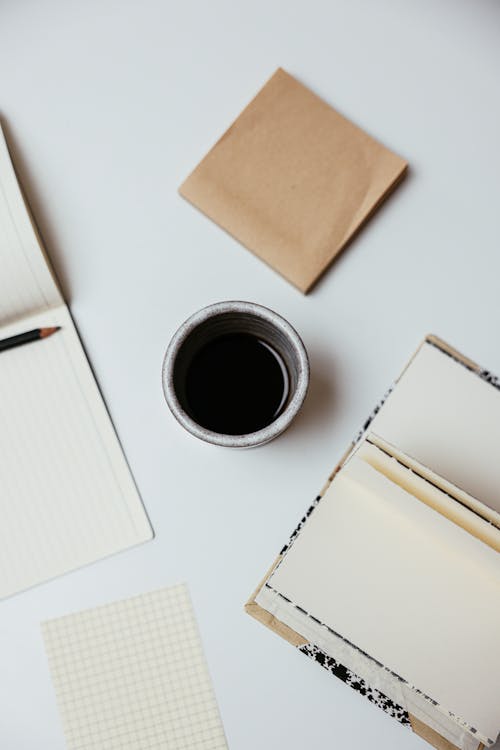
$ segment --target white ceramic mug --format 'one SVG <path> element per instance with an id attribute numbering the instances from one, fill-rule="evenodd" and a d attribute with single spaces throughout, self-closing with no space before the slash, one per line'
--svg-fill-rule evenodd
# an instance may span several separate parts
<path id="1" fill-rule="evenodd" d="M 267 308 L 251 302 L 227 301 L 208 306 L 195 313 L 183 323 L 174 335 L 169 345 L 164 359 L 162 372 L 163 388 L 167 403 L 172 413 L 179 423 L 193 435 L 207 442 L 228 447 L 251 447 L 264 444 L 281 434 L 290 424 L 300 409 L 305 398 L 309 382 L 309 362 L 303 342 L 297 332 L 284 318 Z M 276 351 L 286 368 L 288 377 L 288 392 L 285 403 L 275 419 L 258 431 L 238 435 L 215 432 L 198 423 L 192 416 L 186 397 L 185 383 L 187 370 L 191 361 L 201 348 L 214 339 L 228 334 L 246 334 L 255 337 Z"/>

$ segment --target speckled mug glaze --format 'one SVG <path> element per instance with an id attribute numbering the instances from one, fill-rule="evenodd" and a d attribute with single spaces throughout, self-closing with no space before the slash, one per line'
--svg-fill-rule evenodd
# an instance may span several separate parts
<path id="1" fill-rule="evenodd" d="M 269 309 L 255 303 L 236 301 L 227 301 L 210 305 L 195 313 L 180 326 L 171 340 L 164 358 L 162 372 L 163 389 L 168 406 L 179 423 L 193 435 L 207 442 L 222 446 L 240 448 L 254 447 L 268 442 L 283 432 L 290 424 L 300 409 L 305 398 L 309 382 L 309 362 L 303 342 L 293 327 L 281 316 Z M 192 419 L 187 410 L 184 387 L 186 371 L 193 355 L 205 344 L 218 336 L 232 333 L 245 333 L 255 336 L 271 345 L 279 354 L 287 367 L 289 378 L 289 395 L 285 407 L 275 420 L 259 431 L 241 435 L 231 435 L 214 432 L 205 428 Z"/>

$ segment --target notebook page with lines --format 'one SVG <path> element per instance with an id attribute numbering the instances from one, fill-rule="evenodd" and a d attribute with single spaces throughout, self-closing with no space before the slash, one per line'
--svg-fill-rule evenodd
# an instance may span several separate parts
<path id="1" fill-rule="evenodd" d="M 61 326 L 61 330 L 49 338 L 0 352 L 0 571 L 0 599 L 36 584 L 152 538 L 152 531 L 136 487 L 72 320 L 48 264 L 37 233 L 24 202 L 5 143 L 0 130 L 0 339 L 40 327 Z"/>
<path id="2" fill-rule="evenodd" d="M 33 316 L 22 321 L 26 330 L 42 326 L 61 325 L 61 330 L 45 340 L 7 350 L 0 354 L 0 534 L 0 597 L 5 597 L 36 584 L 151 538 L 152 531 L 130 472 L 67 309 L 63 307 Z M 18 331 L 18 323 L 1 329 L 1 337 Z"/>
<path id="3" fill-rule="evenodd" d="M 42 631 L 68 750 L 161 750 L 227 750 L 225 736 L 187 587 L 180 584 L 42 623 Z"/>
<path id="4" fill-rule="evenodd" d="M 9 154 L 6 142 L 0 126 L 0 313 L 0 325 L 7 323 L 42 310 L 65 304 L 48 263 L 37 231 L 24 200 Z"/>

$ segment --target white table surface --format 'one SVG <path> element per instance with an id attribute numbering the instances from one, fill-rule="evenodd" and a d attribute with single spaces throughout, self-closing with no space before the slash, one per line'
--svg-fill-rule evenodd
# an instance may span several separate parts
<path id="1" fill-rule="evenodd" d="M 155 540 L 0 603 L 0 747 L 4 750 L 61 750 L 64 742 L 39 629 L 39 621 L 183 580 L 189 582 L 230 747 L 235 750 L 349 747 L 394 750 L 426 747 L 420 740 L 245 614 L 242 607 L 358 427 L 425 333 L 433 331 L 490 369 L 500 372 L 500 210 L 500 4 L 495 0 L 365 0 L 264 2 L 133 0 L 4 0 L 0 5 L 0 108 L 23 181 L 156 532 Z M 353 120 L 410 161 L 410 175 L 307 298 L 303 296 L 178 196 L 177 186 L 278 66 L 285 68 Z M 189 314 L 210 302 L 242 298 L 265 304 L 286 316 L 302 335 L 311 358 L 312 386 L 302 413 L 287 433 L 264 448 L 241 452 L 207 446 L 181 430 L 167 411 L 159 384 L 162 355 L 174 330 Z"/>

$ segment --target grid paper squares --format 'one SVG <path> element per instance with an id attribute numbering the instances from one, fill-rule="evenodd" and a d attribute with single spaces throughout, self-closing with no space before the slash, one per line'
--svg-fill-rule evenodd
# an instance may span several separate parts
<path id="1" fill-rule="evenodd" d="M 42 623 L 42 630 L 68 750 L 228 750 L 215 696 L 209 675 L 187 586 L 183 584 L 148 593 Z"/>

